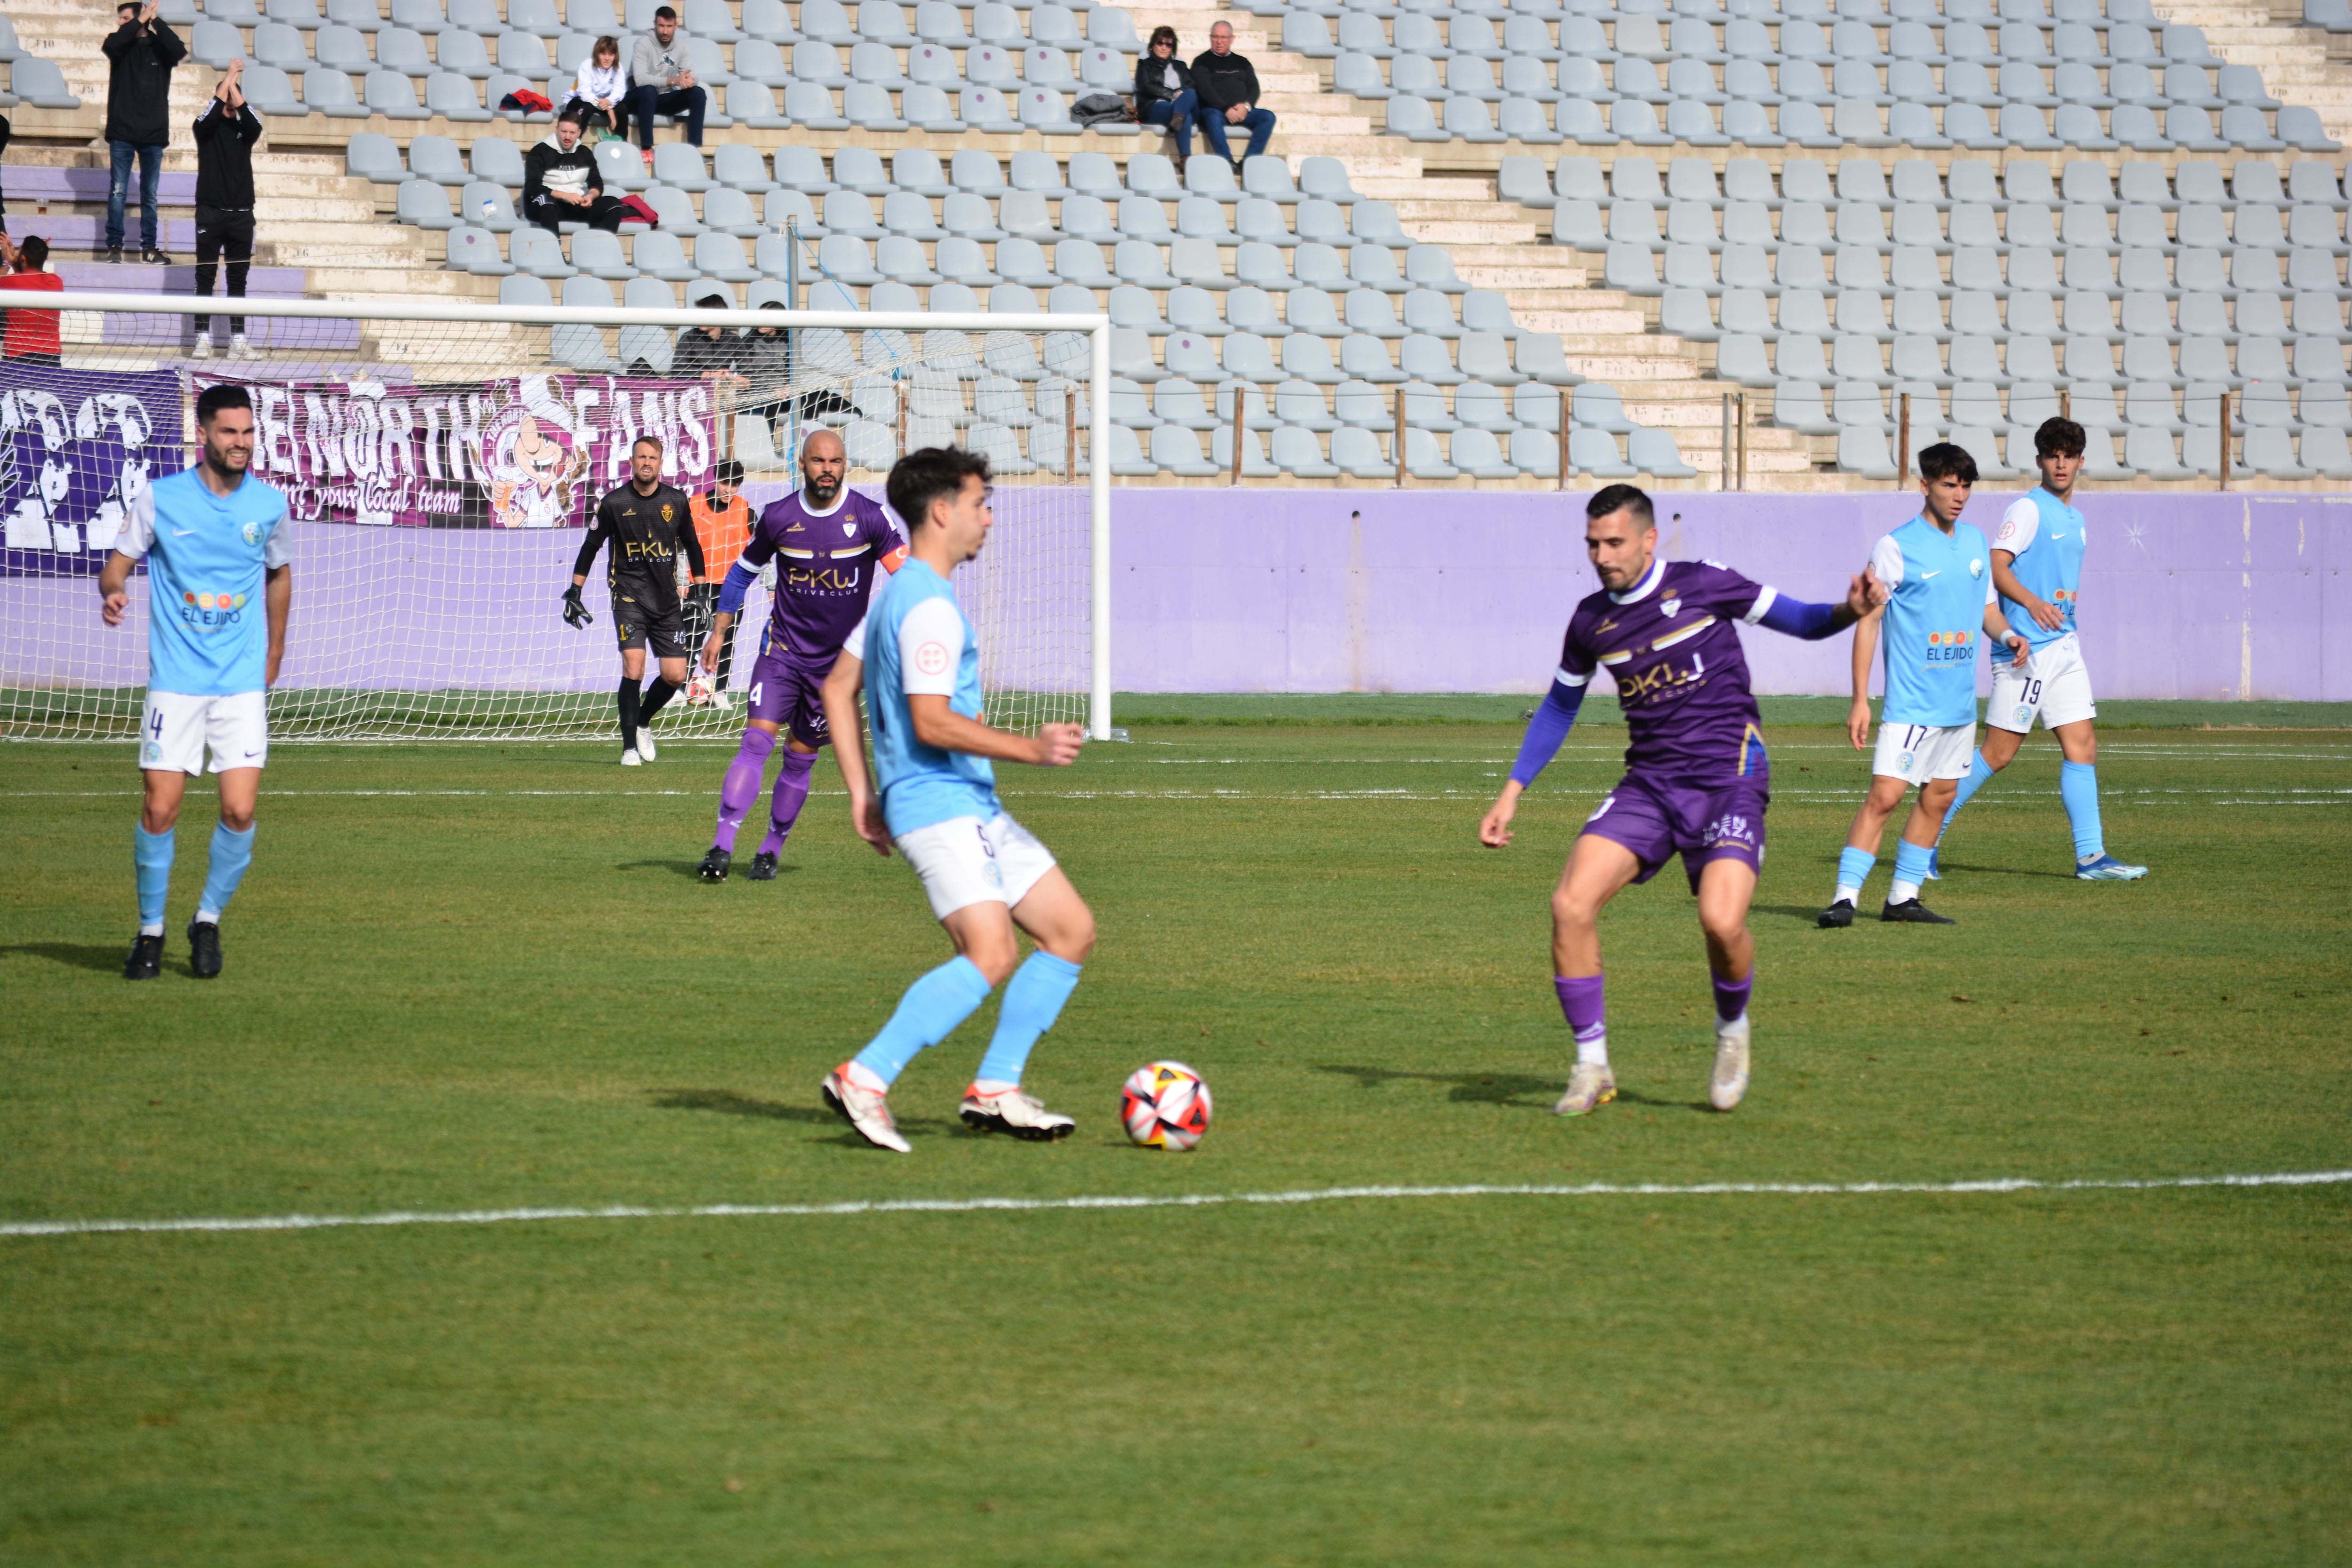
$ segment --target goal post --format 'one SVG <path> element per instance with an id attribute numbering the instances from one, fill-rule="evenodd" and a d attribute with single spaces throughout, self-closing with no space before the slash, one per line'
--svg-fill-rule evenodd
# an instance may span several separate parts
<path id="1" fill-rule="evenodd" d="M 1017 729 L 1071 720 L 1110 738 L 1109 323 L 1106 314 L 926 313 L 737 308 L 730 286 L 708 282 L 726 309 L 495 304 L 433 298 L 334 300 L 67 292 L 36 297 L 60 316 L 62 363 L 0 360 L 0 734 L 11 739 L 126 740 L 134 735 L 146 679 L 146 574 L 135 574 L 127 625 L 100 625 L 94 580 L 145 487 L 195 460 L 194 398 L 212 384 L 247 386 L 256 408 L 255 474 L 289 493 L 296 589 L 285 668 L 270 700 L 272 732 L 286 739 L 579 738 L 614 734 L 614 643 L 601 567 L 584 592 L 597 622 L 584 632 L 563 626 L 558 602 L 597 499 L 627 479 L 629 448 L 643 433 L 664 438 L 665 479 L 698 497 L 726 458 L 741 462 L 753 510 L 798 488 L 796 448 L 811 430 L 831 427 L 845 442 L 852 486 L 880 499 L 889 463 L 907 449 L 956 444 L 991 458 L 997 521 L 982 554 L 958 574 L 959 594 L 980 632 L 990 722 Z M 779 560 L 746 602 L 730 650 L 735 690 L 749 681 L 775 568 L 849 573 Z M 725 734 L 740 714 L 677 704 L 662 726 Z"/>

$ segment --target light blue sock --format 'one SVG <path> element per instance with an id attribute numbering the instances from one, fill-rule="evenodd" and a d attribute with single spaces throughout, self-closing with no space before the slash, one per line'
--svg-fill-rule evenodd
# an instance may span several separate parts
<path id="1" fill-rule="evenodd" d="M 2068 762 L 2062 762 L 2060 793 L 2072 826 L 2077 861 L 2095 859 L 2105 854 L 2095 765 Z"/>
<path id="2" fill-rule="evenodd" d="M 982 1004 L 992 987 L 971 960 L 960 955 L 918 979 L 907 991 L 892 1017 L 856 1059 L 888 1086 L 919 1052 L 944 1038 Z"/>
<path id="3" fill-rule="evenodd" d="M 1051 1028 L 1079 978 L 1082 968 L 1041 950 L 1034 951 L 1009 983 L 995 1032 L 975 1078 L 980 1080 L 1017 1084 L 1035 1040 Z"/>
<path id="4" fill-rule="evenodd" d="M 141 928 L 143 934 L 161 934 L 175 850 L 175 832 L 169 828 L 159 834 L 151 834 L 142 826 L 134 825 L 134 862 Z"/>
<path id="5" fill-rule="evenodd" d="M 1926 879 L 1933 847 L 1915 845 L 1906 840 L 1898 840 L 1889 901 L 1900 903 L 1917 898 L 1919 885 Z"/>
<path id="6" fill-rule="evenodd" d="M 1876 856 L 1868 850 L 1847 847 L 1841 852 L 1837 881 L 1837 897 L 1850 899 L 1857 896 L 1874 865 Z"/>
<path id="7" fill-rule="evenodd" d="M 251 827 L 237 833 L 223 823 L 216 825 L 210 844 L 207 877 L 196 919 L 216 923 L 235 894 L 252 860 L 252 847 L 258 827 Z"/>
<path id="8" fill-rule="evenodd" d="M 1944 817 L 1938 830 L 1938 841 L 1960 810 L 1981 787 L 1994 776 L 1996 772 L 1987 761 L 1979 748 L 1973 754 L 1970 772 L 1958 784 L 1954 798 Z"/>

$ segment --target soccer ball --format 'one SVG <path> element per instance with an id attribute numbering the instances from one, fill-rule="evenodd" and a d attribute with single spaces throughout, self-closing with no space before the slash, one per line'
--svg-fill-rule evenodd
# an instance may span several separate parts
<path id="1" fill-rule="evenodd" d="M 709 675 L 698 670 L 692 675 L 687 687 L 686 699 L 688 706 L 697 708 L 709 706 L 713 702 L 714 684 Z"/>
<path id="2" fill-rule="evenodd" d="M 1122 1120 L 1131 1140 L 1139 1145 L 1186 1151 L 1195 1145 L 1207 1131 L 1212 1111 L 1211 1093 L 1198 1073 L 1181 1063 L 1163 1059 L 1139 1068 L 1127 1079 L 1122 1095 Z"/>

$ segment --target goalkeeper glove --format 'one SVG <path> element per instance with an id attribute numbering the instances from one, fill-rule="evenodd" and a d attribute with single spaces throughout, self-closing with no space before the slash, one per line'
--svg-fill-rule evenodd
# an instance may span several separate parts
<path id="1" fill-rule="evenodd" d="M 574 584 L 567 589 L 562 597 L 562 616 L 567 624 L 575 629 L 583 629 L 593 624 L 593 616 L 583 602 L 581 586 Z"/>

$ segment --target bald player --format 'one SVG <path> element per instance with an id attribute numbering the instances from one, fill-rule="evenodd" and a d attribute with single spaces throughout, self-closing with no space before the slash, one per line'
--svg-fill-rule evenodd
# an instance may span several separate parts
<path id="1" fill-rule="evenodd" d="M 765 764 L 780 735 L 790 730 L 771 805 L 770 825 L 746 876 L 755 881 L 775 878 L 781 848 L 805 802 L 816 753 L 830 739 L 821 691 L 846 637 L 863 617 L 878 573 L 894 573 L 907 557 L 907 550 L 880 503 L 847 489 L 845 450 L 837 433 L 821 427 L 808 436 L 800 454 L 801 489 L 766 508 L 724 581 L 712 629 L 700 652 L 703 670 L 715 672 L 751 582 L 770 560 L 777 563 L 774 596 L 745 698 L 748 720 L 738 754 L 724 774 L 714 843 L 698 868 L 702 880 L 727 880 L 738 831 L 761 790 Z"/>

